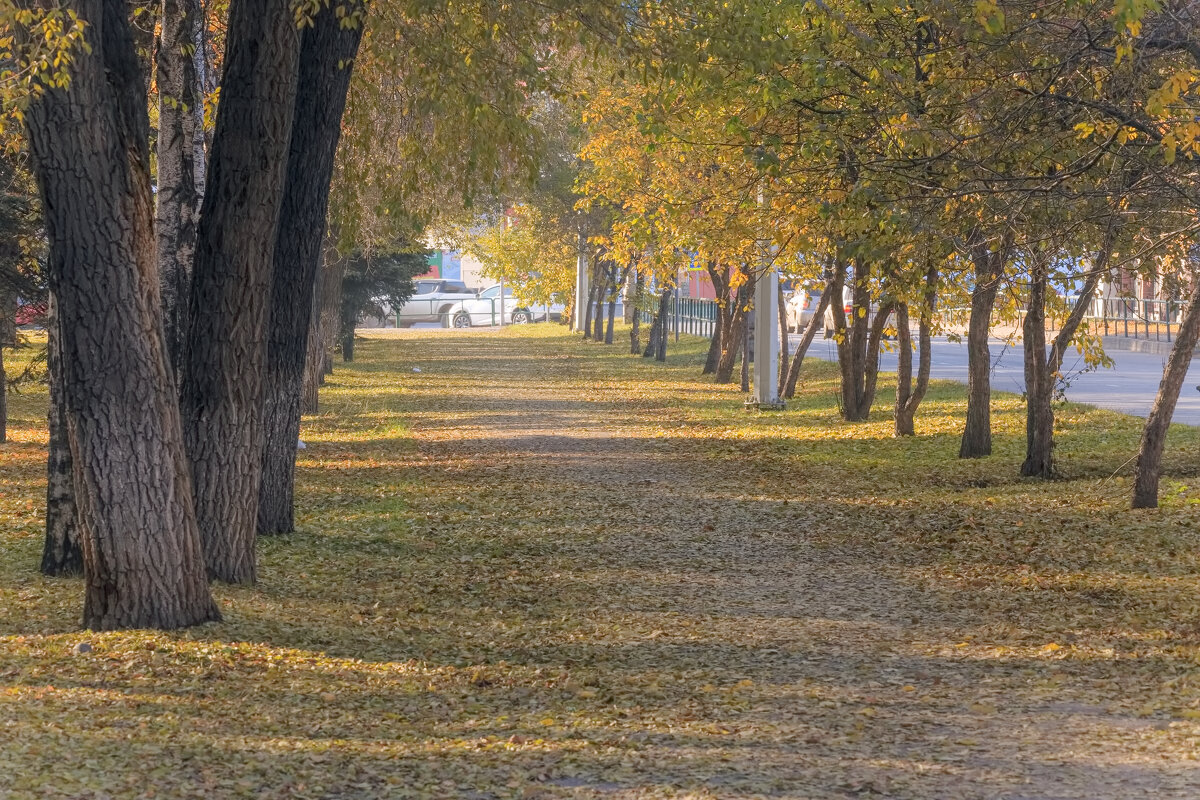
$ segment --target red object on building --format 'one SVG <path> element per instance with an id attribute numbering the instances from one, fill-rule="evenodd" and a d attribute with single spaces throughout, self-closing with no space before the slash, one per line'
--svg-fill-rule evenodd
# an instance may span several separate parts
<path id="1" fill-rule="evenodd" d="M 15 314 L 15 324 L 20 326 L 40 323 L 46 315 L 48 308 L 46 303 L 43 302 L 39 303 L 30 303 L 19 305 Z"/>

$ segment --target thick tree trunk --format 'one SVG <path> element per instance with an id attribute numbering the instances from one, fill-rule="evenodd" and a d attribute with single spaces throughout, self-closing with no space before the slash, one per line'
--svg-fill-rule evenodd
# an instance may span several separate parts
<path id="1" fill-rule="evenodd" d="M 640 353 L 640 307 L 643 291 L 643 278 L 640 271 L 635 270 L 633 277 L 633 293 L 632 302 L 629 304 L 632 308 L 630 335 L 631 347 L 630 353 L 636 355 Z"/>
<path id="2" fill-rule="evenodd" d="M 1009 248 L 1007 237 L 995 250 L 989 250 L 985 243 L 977 242 L 972 245 L 970 254 L 974 263 L 975 281 L 971 296 L 971 309 L 967 336 L 968 368 L 966 420 L 959 453 L 959 458 L 975 458 L 989 456 L 991 452 L 990 381 L 991 368 L 989 342 L 992 313 Z"/>
<path id="3" fill-rule="evenodd" d="M 162 0 L 160 31 L 156 57 L 159 99 L 158 112 L 156 219 L 157 252 L 168 354 L 177 381 L 181 378 L 187 331 L 187 314 L 200 199 L 196 186 L 196 140 L 197 110 L 204 103 L 198 88 L 194 48 L 195 29 L 203 13 L 197 0 Z"/>
<path id="4" fill-rule="evenodd" d="M 840 288 L 835 287 L 836 280 L 831 273 L 823 290 L 813 315 L 805 329 L 801 340 L 789 366 L 781 396 L 784 399 L 792 399 L 795 393 L 803 361 L 819 327 L 823 325 L 824 314 L 836 290 L 840 295 Z"/>
<path id="5" fill-rule="evenodd" d="M 263 445 L 262 404 L 268 304 L 296 90 L 299 38 L 291 5 L 283 0 L 232 0 L 220 100 L 199 229 L 190 310 L 187 363 L 181 395 L 185 440 L 191 461 L 198 521 L 210 578 L 233 583 L 253 583 L 256 577 L 255 546 Z"/>
<path id="6" fill-rule="evenodd" d="M 344 363 L 352 363 L 354 359 L 355 328 L 351 327 L 348 331 L 343 333 L 341 341 L 341 352 Z"/>
<path id="7" fill-rule="evenodd" d="M 60 324 L 63 399 L 71 435 L 86 577 L 83 624 L 94 629 L 175 628 L 220 619 L 205 579 L 203 555 L 196 525 L 173 377 L 168 363 L 155 258 L 145 87 L 128 22 L 128 5 L 118 0 L 73 0 L 70 6 L 86 24 L 87 48 L 75 51 L 69 87 L 49 90 L 33 99 L 26 115 L 31 149 L 41 188 L 49 246 L 48 272 Z"/>
<path id="8" fill-rule="evenodd" d="M 1134 474 L 1132 508 L 1153 508 L 1158 506 L 1158 491 L 1162 456 L 1169 427 L 1182 386 L 1192 362 L 1192 358 L 1200 333 L 1200 280 L 1196 280 L 1188 310 L 1181 323 L 1177 338 L 1173 346 L 1153 405 L 1143 429 Z"/>
<path id="9" fill-rule="evenodd" d="M 84 567 L 74 488 L 75 479 L 64 396 L 61 343 L 56 302 L 51 295 L 47 317 L 47 364 L 49 391 L 46 525 L 44 546 L 40 570 L 44 575 L 59 577 L 82 575 Z"/>
<path id="10" fill-rule="evenodd" d="M 301 416 L 301 397 L 310 323 L 326 225 L 329 192 L 353 62 L 362 37 L 363 21 L 346 28 L 337 12 L 348 7 L 332 6 L 321 9 L 302 35 L 298 85 L 284 193 L 274 257 L 263 404 L 264 441 L 258 511 L 258 534 L 288 533 L 294 530 L 294 471 Z"/>

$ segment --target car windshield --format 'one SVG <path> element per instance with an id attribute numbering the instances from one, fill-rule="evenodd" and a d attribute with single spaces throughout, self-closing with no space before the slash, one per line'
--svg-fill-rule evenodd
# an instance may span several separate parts
<path id="1" fill-rule="evenodd" d="M 415 294 L 420 295 L 433 293 L 438 289 L 439 282 L 435 281 L 417 281 Z"/>

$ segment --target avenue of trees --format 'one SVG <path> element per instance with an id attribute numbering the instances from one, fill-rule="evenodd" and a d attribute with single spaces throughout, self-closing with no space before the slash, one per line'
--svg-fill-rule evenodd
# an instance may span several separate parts
<path id="1" fill-rule="evenodd" d="M 165 0 L 151 12 L 122 0 L 23 0 L 3 12 L 5 139 L 16 165 L 27 160 L 40 188 L 37 246 L 0 264 L 0 300 L 6 310 L 31 273 L 49 292 L 50 451 L 45 573 L 85 575 L 84 624 L 91 628 L 180 627 L 220 618 L 208 582 L 254 583 L 256 538 L 293 530 L 293 477 L 299 425 L 339 338 L 352 357 L 353 304 L 402 294 L 425 230 L 467 228 L 498 274 L 510 274 L 540 301 L 569 288 L 579 256 L 593 273 L 585 334 L 613 343 L 615 299 L 624 286 L 657 317 L 644 350 L 635 315 L 630 350 L 664 358 L 668 293 L 683 268 L 703 268 L 719 291 L 719 327 L 705 371 L 732 381 L 754 281 L 769 266 L 817 288 L 835 317 L 846 421 L 867 419 L 875 397 L 877 352 L 892 332 L 902 351 L 895 433 L 910 436 L 929 375 L 929 342 L 945 307 L 969 309 L 970 378 L 962 457 L 990 454 L 988 334 L 996 320 L 1020 318 L 1025 342 L 1029 476 L 1053 477 L 1053 397 L 1066 351 L 1073 345 L 1100 359 L 1083 317 L 1095 288 L 1124 270 L 1156 275 L 1193 300 L 1200 296 L 1194 273 L 1200 44 L 1192 5 L 1095 0 L 1043 3 L 866 4 L 839 0 L 650 3 L 355 0 L 234 0 L 220 9 L 189 0 Z M 1200 303 L 1190 303 L 1138 456 L 1135 505 L 1154 505 L 1165 431 L 1200 329 Z M 794 391 L 814 325 L 780 379 L 785 395 Z M 28 223 L 24 206 L 2 211 L 4 231 Z M 388 289 L 371 288 L 371 263 L 389 270 Z M 1047 342 L 1047 318 L 1062 321 Z"/>

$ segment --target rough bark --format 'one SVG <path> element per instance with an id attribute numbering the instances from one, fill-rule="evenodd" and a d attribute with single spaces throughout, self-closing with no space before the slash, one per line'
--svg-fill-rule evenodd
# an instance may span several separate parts
<path id="1" fill-rule="evenodd" d="M 56 301 L 50 296 L 46 325 L 47 331 L 47 361 L 49 393 L 48 427 L 47 492 L 45 538 L 40 571 L 47 576 L 61 577 L 82 575 L 84 567 L 74 488 L 75 479 L 64 396 L 61 344 Z"/>
<path id="2" fill-rule="evenodd" d="M 85 576 L 84 624 L 92 629 L 175 628 L 220 619 L 205 579 L 203 556 L 195 520 L 173 377 L 168 364 L 155 257 L 145 84 L 127 19 L 128 7 L 119 0 L 72 0 L 71 7 L 86 24 L 87 49 L 76 50 L 69 88 L 49 89 L 31 102 L 26 117 L 30 145 L 42 195 L 49 249 L 48 276 L 59 314 L 64 401 L 76 471 L 76 495 L 81 521 Z"/>
<path id="3" fill-rule="evenodd" d="M 185 373 L 181 395 L 185 441 L 191 461 L 197 518 L 210 578 L 233 583 L 252 584 L 256 578 L 255 546 L 262 451 L 262 404 L 268 301 L 295 99 L 299 38 L 290 4 L 282 0 L 232 0 L 219 104 L 195 255 Z"/>
<path id="4" fill-rule="evenodd" d="M 1178 335 L 1172 349 L 1153 405 L 1143 430 L 1134 471 L 1132 508 L 1157 508 L 1161 461 L 1169 426 L 1183 384 L 1186 378 L 1200 333 L 1200 280 L 1197 280 L 1192 292 L 1188 309 L 1181 323 Z"/>
<path id="5" fill-rule="evenodd" d="M 195 28 L 202 13 L 197 0 L 163 0 L 161 7 L 160 33 L 156 53 L 159 119 L 157 145 L 156 230 L 159 273 L 168 356 L 177 380 L 181 377 L 187 329 L 187 312 L 200 201 L 196 185 L 196 112 L 203 102 L 198 89 L 194 47 Z"/>
<path id="6" fill-rule="evenodd" d="M 288 533 L 294 530 L 294 474 L 308 337 L 326 223 L 329 192 L 353 62 L 362 37 L 363 22 L 344 28 L 334 6 L 320 10 L 302 35 L 298 85 L 282 207 L 274 254 L 263 406 L 264 440 L 258 510 L 258 534 Z"/>
<path id="7" fill-rule="evenodd" d="M 793 399 L 796 390 L 799 376 L 804 359 L 819 327 L 823 325 L 824 314 L 835 292 L 835 281 L 831 272 L 819 300 L 817 308 L 805 329 L 800 343 L 790 363 L 781 395 L 782 399 Z M 840 287 L 836 291 L 840 294 Z"/>
<path id="8" fill-rule="evenodd" d="M 967 340 L 968 360 L 967 403 L 965 426 L 960 445 L 959 458 L 976 458 L 991 455 L 990 380 L 991 363 L 988 342 L 991 324 L 991 317 L 1008 253 L 1010 239 L 1006 238 L 994 249 L 989 249 L 984 241 L 973 241 L 969 252 L 974 264 L 975 284 L 972 290 Z"/>

